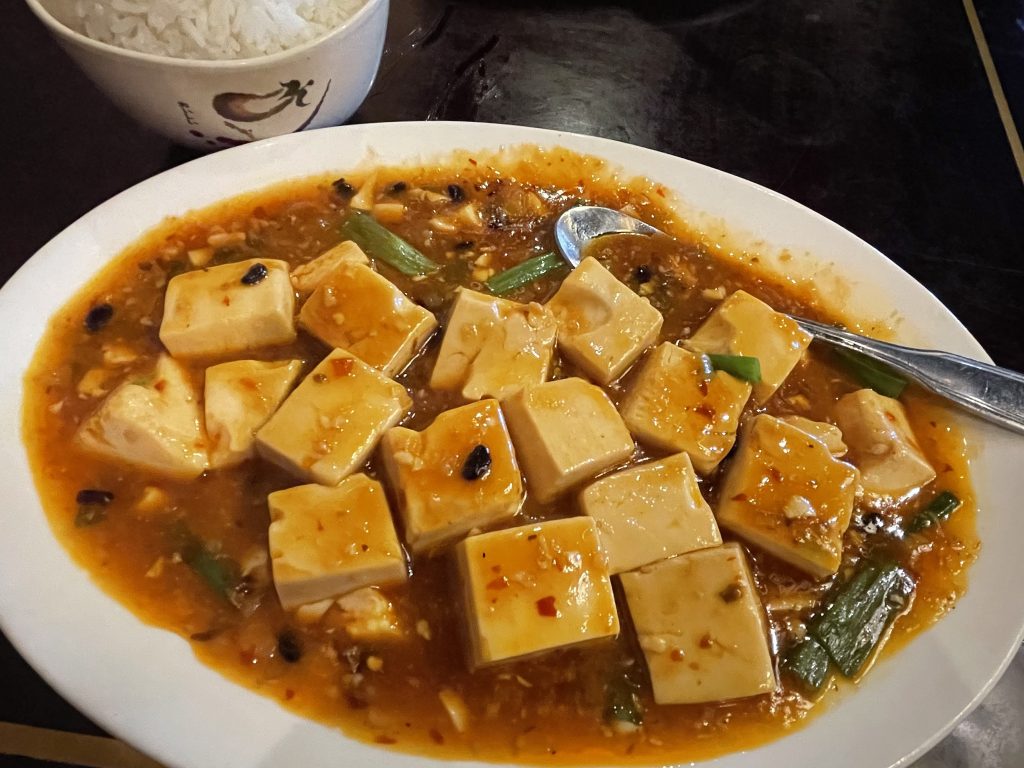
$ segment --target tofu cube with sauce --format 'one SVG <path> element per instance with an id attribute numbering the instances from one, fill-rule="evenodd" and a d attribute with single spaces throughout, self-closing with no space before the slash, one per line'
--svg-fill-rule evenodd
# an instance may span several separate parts
<path id="1" fill-rule="evenodd" d="M 719 524 L 754 545 L 816 578 L 824 578 L 836 573 L 842 561 L 842 537 L 849 525 L 858 482 L 858 472 L 853 466 L 835 458 L 821 441 L 792 425 L 772 416 L 762 414 L 753 418 L 745 425 L 736 457 L 728 469 L 721 489 L 717 516 Z"/>
<path id="2" fill-rule="evenodd" d="M 343 595 L 368 586 L 384 586 L 406 581 L 408 574 L 404 553 L 398 539 L 383 488 L 379 483 L 363 474 L 354 474 L 332 489 L 309 484 L 268 494 L 268 504 L 271 520 L 268 537 L 274 583 L 282 606 L 287 610 L 318 601 Z"/>
<path id="3" fill-rule="evenodd" d="M 206 368 L 204 403 L 206 426 L 209 439 L 209 462 L 211 469 L 234 466 L 254 456 L 255 432 L 268 420 L 287 395 L 301 370 L 302 364 L 297 360 L 278 361 L 238 360 Z"/>
<path id="4" fill-rule="evenodd" d="M 608 396 L 603 390 L 579 378 L 569 378 L 527 387 L 505 401 L 503 407 L 516 451 L 524 470 L 530 491 L 542 503 L 547 503 L 579 483 L 623 462 L 631 456 L 635 447 L 629 432 Z"/>
<path id="5" fill-rule="evenodd" d="M 862 487 L 867 495 L 876 499 L 903 499 L 937 477 L 934 469 L 922 452 L 900 402 L 869 389 L 863 389 L 843 396 L 834 406 L 833 415 L 849 444 L 849 460 L 860 469 Z"/>
<path id="6" fill-rule="evenodd" d="M 183 367 L 167 355 L 161 355 L 158 359 L 152 376 L 139 382 L 126 382 L 117 387 L 81 425 L 76 434 L 78 444 L 88 452 L 105 459 L 120 462 L 159 475 L 181 480 L 191 480 L 202 474 L 207 467 L 207 444 L 197 392 Z"/>
<path id="7" fill-rule="evenodd" d="M 655 701 L 660 705 L 687 704 L 734 699 L 775 692 L 777 685 L 769 647 L 767 622 L 744 552 L 738 544 L 731 543 L 686 554 L 619 576 L 649 672 Z"/>
<path id="8" fill-rule="evenodd" d="M 336 485 L 365 462 L 385 431 L 395 425 L 410 409 L 412 401 L 406 389 L 344 350 L 335 349 L 297 387 L 256 435 L 257 450 L 261 455 L 306 480 L 324 485 Z"/>
<path id="9" fill-rule="evenodd" d="M 406 366 L 437 326 L 437 321 L 430 312 L 414 303 L 391 282 L 366 265 L 349 260 L 342 260 L 319 283 L 300 310 L 299 323 L 302 328 L 330 347 L 345 349 L 387 376 L 395 376 Z"/>
<path id="10" fill-rule="evenodd" d="M 639 465 L 599 479 L 580 492 L 579 501 L 583 513 L 595 519 L 602 545 L 608 554 L 610 572 L 614 574 L 635 569 L 653 562 L 691 551 L 721 545 L 722 539 L 711 509 L 701 494 L 690 459 L 684 452 L 664 459 Z"/>
<path id="11" fill-rule="evenodd" d="M 397 426 L 386 432 L 381 442 L 381 453 L 390 482 L 398 499 L 398 507 L 404 523 L 406 541 L 414 553 L 428 551 L 462 537 L 474 529 L 484 529 L 513 518 L 519 510 L 523 496 L 522 482 L 508 431 L 497 400 L 487 399 L 440 413 L 430 426 L 420 432 Z"/>
<path id="12" fill-rule="evenodd" d="M 754 403 L 764 403 L 785 380 L 801 359 L 812 338 L 811 334 L 805 331 L 792 319 L 746 292 L 739 289 L 719 304 L 699 328 L 684 344 L 691 350 L 707 354 L 721 354 L 756 357 L 759 361 L 761 370 L 761 381 L 753 385 Z"/>
<path id="13" fill-rule="evenodd" d="M 528 525 L 469 537 L 456 545 L 456 558 L 463 589 L 464 607 L 473 667 L 479 667 L 617 635 L 619 623 L 605 554 L 601 548 L 594 521 L 584 516 Z"/>
<path id="14" fill-rule="evenodd" d="M 596 383 L 604 385 L 616 380 L 649 347 L 655 343 L 662 327 L 663 317 L 651 304 L 620 281 L 594 258 L 588 257 L 583 260 L 562 283 L 558 291 L 547 304 L 558 323 L 558 345 L 563 354 Z"/>
<path id="15" fill-rule="evenodd" d="M 751 394 L 751 385 L 724 372 L 708 370 L 704 356 L 681 348 L 670 342 L 664 342 L 652 352 L 633 381 L 621 406 L 622 418 L 636 438 L 661 450 L 686 452 L 699 473 L 706 474 L 713 471 L 734 446 L 740 415 Z"/>
<path id="16" fill-rule="evenodd" d="M 289 265 L 283 261 L 271 259 L 253 259 L 186 272 L 171 279 L 166 289 L 163 315 L 159 333 L 160 339 L 173 356 L 184 358 L 237 356 L 254 349 L 290 343 L 296 339 L 294 324 L 294 291 L 289 278 Z"/>
<path id="17" fill-rule="evenodd" d="M 370 264 L 370 260 L 357 244 L 351 241 L 344 241 L 324 252 L 312 260 L 293 269 L 291 273 L 291 281 L 296 291 L 303 296 L 308 296 L 342 263 Z"/>
<path id="18" fill-rule="evenodd" d="M 430 381 L 430 387 L 440 390 L 459 390 L 468 401 L 488 397 L 504 399 L 530 384 L 540 384 L 547 380 L 554 351 L 556 332 L 555 320 L 547 309 L 536 303 L 524 304 L 479 293 L 462 287 L 458 290 Z"/>

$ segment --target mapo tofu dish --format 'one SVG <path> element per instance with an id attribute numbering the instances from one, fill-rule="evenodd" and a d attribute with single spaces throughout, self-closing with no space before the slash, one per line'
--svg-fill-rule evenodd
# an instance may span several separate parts
<path id="1" fill-rule="evenodd" d="M 833 319 L 817 289 L 760 272 L 757 254 L 729 250 L 679 221 L 664 190 L 652 181 L 616 179 L 590 158 L 524 149 L 515 159 L 461 156 L 439 166 L 391 168 L 287 183 L 166 222 L 119 256 L 55 316 L 26 379 L 25 438 L 43 502 L 57 536 L 100 584 L 144 619 L 187 637 L 198 656 L 234 680 L 365 741 L 426 755 L 569 764 L 693 760 L 755 745 L 787 733 L 864 675 L 878 658 L 942 616 L 962 593 L 978 547 L 964 442 L 940 406 L 884 369 L 820 346 L 788 315 Z M 554 252 L 554 219 L 579 203 L 612 206 L 647 220 L 671 236 L 614 235 L 596 239 L 574 271 Z"/>

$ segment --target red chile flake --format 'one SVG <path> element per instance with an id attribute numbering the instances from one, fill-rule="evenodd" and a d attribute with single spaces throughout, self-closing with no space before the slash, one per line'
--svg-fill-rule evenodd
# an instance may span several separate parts
<path id="1" fill-rule="evenodd" d="M 499 590 L 506 589 L 509 585 L 508 577 L 500 576 L 494 579 L 486 585 L 488 590 Z"/>
<path id="2" fill-rule="evenodd" d="M 339 358 L 331 360 L 331 366 L 333 374 L 337 377 L 346 376 L 352 371 L 354 364 L 352 358 Z"/>
<path id="3" fill-rule="evenodd" d="M 257 263 L 252 265 L 241 279 L 242 284 L 251 286 L 255 285 L 263 281 L 268 276 L 268 269 L 261 263 Z"/>
<path id="4" fill-rule="evenodd" d="M 113 307 L 108 303 L 104 303 L 91 308 L 84 319 L 84 326 L 89 333 L 95 333 L 99 331 L 108 324 L 113 317 L 114 311 Z"/>
<path id="5" fill-rule="evenodd" d="M 552 617 L 556 618 L 560 615 L 555 604 L 555 596 L 546 596 L 536 601 L 536 605 L 539 615 L 546 617 Z"/>
<path id="6" fill-rule="evenodd" d="M 325 374 L 321 373 L 317 373 L 313 375 L 313 381 L 317 383 L 323 383 L 327 382 L 328 378 Z"/>

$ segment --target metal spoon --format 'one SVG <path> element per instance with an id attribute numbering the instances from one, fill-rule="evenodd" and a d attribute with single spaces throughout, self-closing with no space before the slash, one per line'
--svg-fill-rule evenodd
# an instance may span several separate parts
<path id="1" fill-rule="evenodd" d="M 879 361 L 904 374 L 924 387 L 984 419 L 1007 429 L 1024 434 L 1024 375 L 1013 371 L 950 353 L 920 349 L 879 341 L 815 321 L 794 317 L 796 321 L 819 340 L 860 353 Z M 665 234 L 656 228 L 624 213 L 600 206 L 580 206 L 568 210 L 560 216 L 555 225 L 555 239 L 563 256 L 573 268 L 579 265 L 584 247 L 591 239 L 610 234 L 627 234 L 650 235 Z"/>

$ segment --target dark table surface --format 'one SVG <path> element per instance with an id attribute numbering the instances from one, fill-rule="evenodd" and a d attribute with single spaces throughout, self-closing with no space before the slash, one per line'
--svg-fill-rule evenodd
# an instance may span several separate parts
<path id="1" fill-rule="evenodd" d="M 1001 365 L 1024 370 L 1024 156 L 1013 121 L 1024 127 L 1024 0 L 947 0 L 694 0 L 684 3 L 535 2 L 393 0 L 387 47 L 376 85 L 352 122 L 441 119 L 513 123 L 600 135 L 676 154 L 750 179 L 813 207 L 877 247 L 938 295 Z M 0 30 L 0 49 L 6 51 L 0 83 L 0 209 L 3 213 L 0 281 L 4 281 L 48 239 L 104 199 L 194 155 L 139 127 L 109 104 L 58 48 L 21 2 L 14 1 Z M 147 765 L 149 761 L 113 740 L 54 692 L 0 635 L 0 768 L 68 764 L 114 767 Z M 920 768 L 1005 768 L 1024 766 L 1024 655 L 1019 654 L 1008 673 L 976 712 L 916 765 Z"/>

